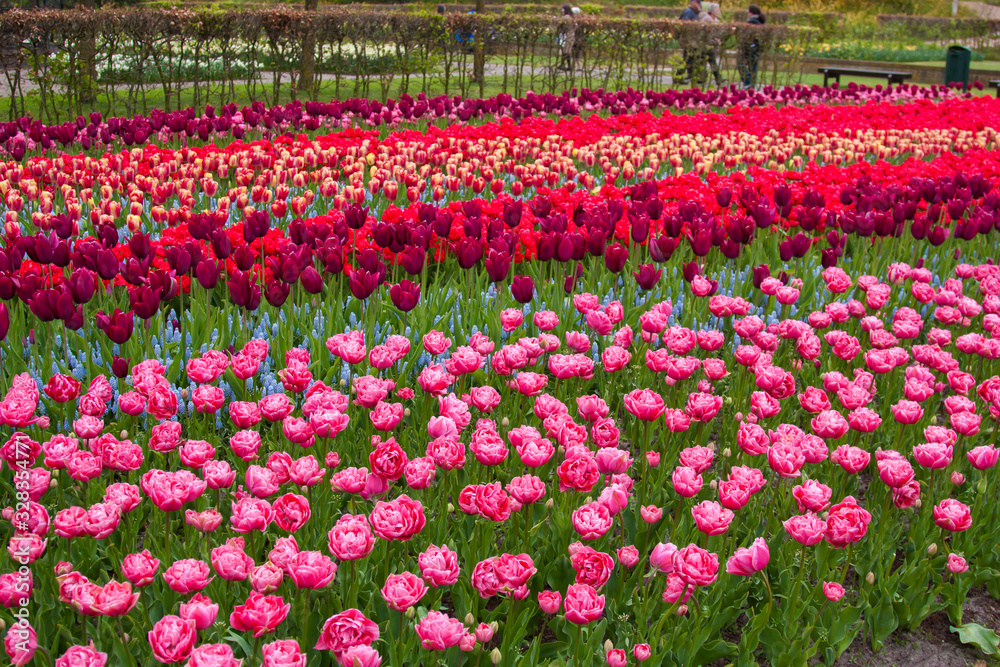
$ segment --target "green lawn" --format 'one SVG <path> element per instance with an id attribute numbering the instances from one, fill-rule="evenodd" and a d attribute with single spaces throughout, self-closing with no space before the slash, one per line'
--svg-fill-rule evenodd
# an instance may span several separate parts
<path id="1" fill-rule="evenodd" d="M 970 66 L 971 69 L 976 69 L 994 71 L 1000 71 L 1000 61 L 990 60 L 978 61 L 980 62 L 973 61 Z M 918 61 L 920 62 L 907 63 L 912 65 L 927 66 L 935 66 L 940 67 L 943 69 L 945 65 L 945 61 Z"/>

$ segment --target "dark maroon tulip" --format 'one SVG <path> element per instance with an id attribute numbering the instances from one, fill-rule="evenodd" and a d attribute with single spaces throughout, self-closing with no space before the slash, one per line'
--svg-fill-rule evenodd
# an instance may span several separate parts
<path id="1" fill-rule="evenodd" d="M 355 230 L 361 229 L 364 225 L 367 219 L 369 211 L 368 208 L 363 208 L 355 204 L 349 204 L 344 211 L 344 220 L 348 227 Z"/>
<path id="2" fill-rule="evenodd" d="M 81 268 L 74 271 L 67 280 L 67 284 L 74 301 L 78 304 L 84 304 L 89 302 L 93 296 L 96 290 L 96 281 L 92 272 L 85 268 Z"/>
<path id="3" fill-rule="evenodd" d="M 188 223 L 188 232 L 193 239 L 204 240 L 210 240 L 212 230 L 213 222 L 211 217 L 202 213 L 194 215 Z"/>
<path id="4" fill-rule="evenodd" d="M 768 265 L 763 264 L 753 268 L 752 275 L 752 281 L 755 289 L 759 289 L 764 279 L 770 277 L 771 273 Z"/>
<path id="5" fill-rule="evenodd" d="M 469 269 L 476 265 L 482 259 L 483 251 L 482 243 L 478 240 L 463 238 L 457 243 L 453 244 L 453 250 L 458 260 L 459 266 L 463 269 Z"/>
<path id="6" fill-rule="evenodd" d="M 222 230 L 216 229 L 212 235 L 212 246 L 215 256 L 219 259 L 226 259 L 232 254 L 232 243 L 227 234 Z"/>
<path id="7" fill-rule="evenodd" d="M 135 315 L 141 319 L 148 320 L 158 312 L 161 301 L 162 288 L 151 289 L 148 285 L 143 287 L 129 288 L 129 296 L 130 306 Z"/>
<path id="8" fill-rule="evenodd" d="M 482 215 L 482 202 L 478 199 L 474 199 L 470 200 L 462 201 L 462 209 L 467 219 L 479 219 Z"/>
<path id="9" fill-rule="evenodd" d="M 692 261 L 683 265 L 682 270 L 682 276 L 685 281 L 690 283 L 697 276 L 701 274 L 701 269 L 697 262 Z"/>
<path id="10" fill-rule="evenodd" d="M 523 212 L 523 205 L 522 201 L 518 200 L 517 201 L 513 201 L 505 205 L 503 212 L 503 224 L 510 228 L 517 227 L 520 223 Z"/>
<path id="11" fill-rule="evenodd" d="M 266 285 L 263 293 L 266 300 L 270 305 L 276 308 L 280 308 L 284 303 L 289 295 L 290 291 L 290 285 L 280 280 L 272 280 Z"/>
<path id="12" fill-rule="evenodd" d="M 121 379 L 126 378 L 130 372 L 130 364 L 131 358 L 125 358 L 115 355 L 112 360 L 111 368 L 112 374 Z"/>
<path id="13" fill-rule="evenodd" d="M 790 187 L 784 184 L 780 184 L 774 188 L 773 197 L 775 204 L 777 208 L 782 208 L 786 206 L 791 202 L 792 192 Z"/>
<path id="14" fill-rule="evenodd" d="M 638 244 L 645 242 L 649 235 L 650 223 L 649 218 L 644 214 L 633 218 L 631 226 L 631 237 L 633 241 Z"/>
<path id="15" fill-rule="evenodd" d="M 253 311 L 259 307 L 261 298 L 261 289 L 251 272 L 241 271 L 236 271 L 232 276 L 231 280 L 227 282 L 230 292 L 230 298 L 234 303 L 247 309 Z"/>
<path id="16" fill-rule="evenodd" d="M 315 267 L 310 264 L 300 273 L 299 281 L 304 290 L 310 294 L 318 294 L 322 292 L 324 285 L 323 277 Z"/>
<path id="17" fill-rule="evenodd" d="M 95 321 L 97 325 L 108 337 L 113 342 L 121 345 L 127 342 L 130 338 L 133 332 L 134 321 L 132 311 L 126 313 L 116 308 L 111 315 L 106 314 L 103 310 L 99 311 L 96 316 Z"/>
<path id="18" fill-rule="evenodd" d="M 197 266 L 195 270 L 195 275 L 200 285 L 205 289 L 212 289 L 217 285 L 223 267 L 221 263 L 213 260 L 203 260 Z"/>
<path id="19" fill-rule="evenodd" d="M 380 277 L 375 273 L 370 272 L 364 269 L 358 269 L 351 272 L 349 278 L 349 287 L 351 292 L 354 297 L 362 301 L 367 299 L 378 287 L 381 283 Z"/>
<path id="20" fill-rule="evenodd" d="M 239 270 L 244 271 L 248 271 L 256 262 L 256 257 L 254 254 L 252 249 L 247 245 L 240 245 L 232 254 L 233 260 Z"/>
<path id="21" fill-rule="evenodd" d="M 117 276 L 119 269 L 119 264 L 117 258 L 111 250 L 99 250 L 96 255 L 96 270 L 99 276 L 105 280 L 110 280 Z"/>
<path id="22" fill-rule="evenodd" d="M 270 220 L 266 211 L 254 211 L 247 215 L 243 223 L 243 231 L 244 239 L 247 244 L 251 244 L 258 239 L 266 235 L 270 227 Z"/>
<path id="23" fill-rule="evenodd" d="M 453 217 L 450 211 L 439 209 L 437 213 L 436 218 L 433 225 L 434 231 L 439 237 L 446 238 L 449 236 L 452 227 Z"/>
<path id="24" fill-rule="evenodd" d="M 401 282 L 390 286 L 390 297 L 395 307 L 404 312 L 409 312 L 416 306 L 420 298 L 420 284 L 412 282 L 404 278 Z"/>
<path id="25" fill-rule="evenodd" d="M 76 331 L 81 329 L 84 323 L 82 306 L 78 305 L 69 317 L 63 319 L 64 326 L 68 329 Z"/>
<path id="26" fill-rule="evenodd" d="M 650 255 L 654 262 L 661 263 L 669 261 L 673 253 L 679 245 L 679 240 L 675 237 L 673 237 L 663 234 L 648 244 Z"/>
<path id="27" fill-rule="evenodd" d="M 656 269 L 654 264 L 643 264 L 639 266 L 639 272 L 633 272 L 634 278 L 641 289 L 646 290 L 650 290 L 659 280 L 662 274 L 662 269 Z"/>
<path id="28" fill-rule="evenodd" d="M 780 259 L 784 262 L 790 261 L 793 255 L 792 249 L 790 241 L 787 240 L 780 243 L 778 247 L 779 251 L 779 255 Z"/>
<path id="29" fill-rule="evenodd" d="M 189 275 L 192 265 L 192 257 L 189 251 L 184 247 L 175 246 L 167 249 L 165 255 L 166 260 L 171 269 L 179 276 Z"/>
<path id="30" fill-rule="evenodd" d="M 629 254 L 627 248 L 616 242 L 605 250 L 604 258 L 605 264 L 608 269 L 614 273 L 618 273 L 623 270 L 627 262 Z"/>
<path id="31" fill-rule="evenodd" d="M 0 301 L 0 342 L 6 339 L 9 328 L 9 313 L 6 304 Z"/>
<path id="32" fill-rule="evenodd" d="M 327 239 L 325 243 L 317 249 L 317 255 L 323 263 L 325 273 L 336 275 L 341 273 L 343 269 L 343 256 L 342 249 L 339 238 L 334 236 Z"/>
<path id="33" fill-rule="evenodd" d="M 704 229 L 701 229 L 696 232 L 693 232 L 689 238 L 691 248 L 697 256 L 702 257 L 707 255 L 712 246 L 712 233 Z"/>
<path id="34" fill-rule="evenodd" d="M 488 252 L 485 264 L 487 273 L 491 281 L 496 282 L 502 282 L 507 276 L 511 267 L 511 256 L 504 252 L 499 252 L 492 249 Z"/>
<path id="35" fill-rule="evenodd" d="M 646 213 L 651 220 L 659 220 L 663 211 L 663 201 L 657 197 L 654 197 L 648 200 L 646 206 Z"/>
<path id="36" fill-rule="evenodd" d="M 758 203 L 753 209 L 752 214 L 758 227 L 762 229 L 769 227 L 773 224 L 777 216 L 777 210 L 772 206 L 762 203 Z"/>
<path id="37" fill-rule="evenodd" d="M 724 208 L 728 208 L 731 204 L 733 194 L 731 188 L 723 187 L 716 192 L 716 201 L 719 207 Z"/>
<path id="38" fill-rule="evenodd" d="M 400 264 L 407 273 L 411 275 L 419 275 L 423 268 L 426 256 L 425 251 L 420 247 L 411 246 L 403 250 L 399 255 L 398 258 Z"/>
<path id="39" fill-rule="evenodd" d="M 530 276 L 516 275 L 512 280 L 510 290 L 513 297 L 518 303 L 525 304 L 532 301 L 534 294 L 534 287 L 533 280 Z"/>
<path id="40" fill-rule="evenodd" d="M 729 259 L 735 259 L 739 257 L 743 246 L 740 244 L 730 239 L 725 239 L 720 246 L 720 250 L 725 257 Z"/>
<path id="41" fill-rule="evenodd" d="M 824 269 L 836 266 L 837 264 L 837 254 L 835 249 L 831 248 L 826 248 L 821 251 L 821 262 Z"/>
<path id="42" fill-rule="evenodd" d="M 552 201 L 546 196 L 539 196 L 528 202 L 528 205 L 535 217 L 539 219 L 548 217 L 552 209 Z"/>
<path id="43" fill-rule="evenodd" d="M 57 319 L 65 321 L 69 319 L 75 314 L 74 303 L 69 291 L 64 287 L 60 289 L 47 289 L 37 291 L 28 302 L 29 309 L 35 316 L 44 322 L 52 321 Z"/>
<path id="44" fill-rule="evenodd" d="M 536 255 L 538 260 L 542 262 L 547 262 L 555 257 L 559 244 L 560 239 L 555 234 L 546 234 L 537 238 L 536 243 Z"/>

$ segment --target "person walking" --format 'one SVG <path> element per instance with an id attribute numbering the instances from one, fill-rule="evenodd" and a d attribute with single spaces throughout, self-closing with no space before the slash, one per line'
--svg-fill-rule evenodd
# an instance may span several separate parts
<path id="1" fill-rule="evenodd" d="M 576 25 L 573 8 L 569 3 L 562 5 L 562 14 L 559 26 L 558 41 L 560 45 L 561 55 L 561 61 L 560 65 L 557 69 L 561 71 L 572 71 L 574 62 L 574 52 Z"/>
<path id="2" fill-rule="evenodd" d="M 742 44 L 739 50 L 739 68 L 744 88 L 751 88 L 756 85 L 757 71 L 760 54 L 760 48 L 759 37 L 753 29 L 745 33 L 741 40 Z M 766 25 L 766 18 L 758 5 L 750 5 L 748 9 L 748 18 L 747 23 L 753 25 Z"/>
<path id="3" fill-rule="evenodd" d="M 723 83 L 720 64 L 721 48 L 721 36 L 716 34 L 708 34 L 707 44 L 702 53 L 702 58 L 711 70 L 716 86 L 721 87 Z M 698 21 L 709 23 L 718 23 L 720 19 L 720 7 L 718 3 L 712 2 L 705 2 Z M 704 73 L 707 83 L 707 73 L 703 69 L 700 73 Z"/>
<path id="4" fill-rule="evenodd" d="M 691 38 L 682 34 L 682 48 L 683 58 L 685 65 L 678 73 L 679 80 L 683 83 L 690 83 L 695 72 L 698 58 L 698 51 L 693 45 L 688 43 Z M 698 21 L 702 10 L 702 5 L 701 0 L 690 0 L 688 7 L 684 10 L 680 16 L 680 21 Z"/>

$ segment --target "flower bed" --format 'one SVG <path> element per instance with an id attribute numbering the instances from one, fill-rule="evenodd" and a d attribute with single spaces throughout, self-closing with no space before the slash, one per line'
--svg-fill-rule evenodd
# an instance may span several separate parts
<path id="1" fill-rule="evenodd" d="M 832 662 L 860 635 L 877 649 L 891 633 L 945 612 L 962 641 L 996 651 L 996 634 L 963 618 L 962 602 L 976 585 L 1000 597 L 995 431 L 1000 411 L 1000 269 L 995 263 L 1000 216 L 997 100 L 986 98 L 838 106 L 740 107 L 726 113 L 590 115 L 378 131 L 359 129 L 170 148 L 148 145 L 97 156 L 48 153 L 0 165 L 6 241 L 0 254 L 0 450 L 9 559 L 0 572 L 6 652 L 14 664 L 187 665 L 628 664 L 670 665 Z"/>

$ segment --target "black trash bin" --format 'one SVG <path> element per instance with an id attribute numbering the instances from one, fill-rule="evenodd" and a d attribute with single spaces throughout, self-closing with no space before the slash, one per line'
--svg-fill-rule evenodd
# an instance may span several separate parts
<path id="1" fill-rule="evenodd" d="M 947 48 L 945 71 L 945 84 L 948 85 L 955 83 L 963 84 L 963 88 L 967 89 L 969 84 L 969 75 L 971 59 L 971 50 L 965 46 L 954 45 Z"/>

